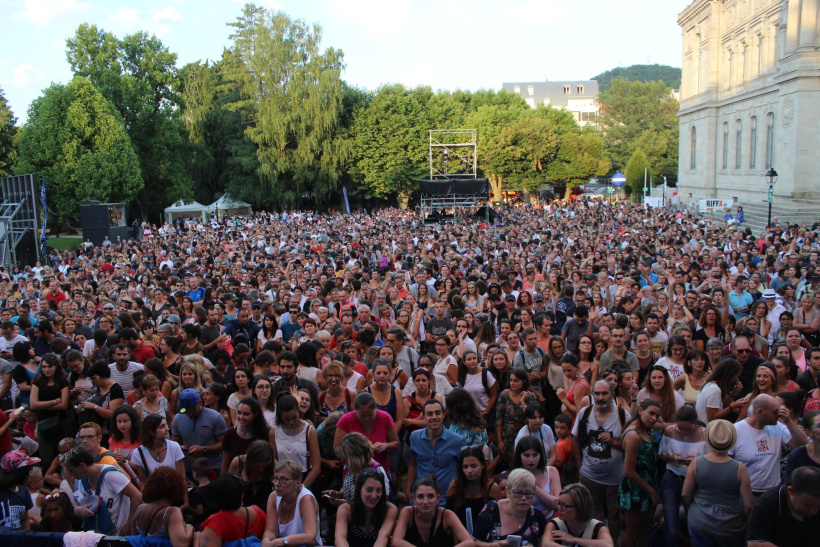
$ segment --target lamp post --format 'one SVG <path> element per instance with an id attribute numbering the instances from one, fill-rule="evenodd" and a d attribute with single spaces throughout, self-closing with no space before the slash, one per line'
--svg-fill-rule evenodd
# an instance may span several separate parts
<path id="1" fill-rule="evenodd" d="M 768 211 L 767 230 L 771 224 L 771 215 L 773 199 L 773 186 L 777 179 L 778 175 L 776 171 L 771 167 L 766 174 L 766 179 L 769 187 L 768 192 Z"/>

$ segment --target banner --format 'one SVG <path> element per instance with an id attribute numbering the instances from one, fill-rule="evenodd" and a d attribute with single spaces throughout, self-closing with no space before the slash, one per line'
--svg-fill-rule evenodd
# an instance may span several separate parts
<path id="1" fill-rule="evenodd" d="M 733 199 L 707 199 L 705 200 L 699 200 L 698 205 L 698 209 L 701 213 L 705 212 L 722 211 L 726 209 L 731 209 L 733 206 Z"/>
<path id="2" fill-rule="evenodd" d="M 40 238 L 40 251 L 41 259 L 45 259 L 48 255 L 46 241 L 47 218 L 46 197 L 46 182 L 44 176 L 41 185 L 40 198 L 43 211 L 43 220 Z"/>
<path id="3" fill-rule="evenodd" d="M 644 205 L 648 207 L 658 208 L 663 207 L 664 203 L 663 197 L 652 197 L 648 196 L 644 198 Z"/>
<path id="4" fill-rule="evenodd" d="M 349 203 L 349 199 L 348 192 L 345 185 L 343 185 L 343 190 L 344 202 L 347 214 L 350 215 L 351 213 L 351 209 Z"/>

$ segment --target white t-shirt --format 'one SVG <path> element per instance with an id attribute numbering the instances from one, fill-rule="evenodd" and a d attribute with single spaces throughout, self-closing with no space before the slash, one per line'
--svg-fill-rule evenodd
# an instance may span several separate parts
<path id="1" fill-rule="evenodd" d="M 18 334 L 13 336 L 11 340 L 6 339 L 4 336 L 0 336 L 0 351 L 5 352 L 11 353 L 15 344 L 22 342 L 29 342 L 28 338 Z"/>
<path id="2" fill-rule="evenodd" d="M 144 469 L 143 460 L 143 456 L 148 469 L 145 471 L 149 474 L 159 467 L 168 467 L 174 469 L 176 468 L 176 462 L 183 460 L 184 455 L 178 442 L 167 440 L 167 447 L 165 459 L 161 462 L 157 462 L 146 447 L 142 446 L 137 449 L 132 450 L 130 457 L 130 461 L 136 465 Z M 142 455 L 140 454 L 141 449 Z"/>
<path id="3" fill-rule="evenodd" d="M 479 373 L 474 375 L 466 374 L 464 389 L 471 394 L 479 407 L 481 413 L 485 412 L 490 399 L 490 397 L 482 382 L 482 375 L 486 373 L 479 371 Z M 488 371 L 486 372 L 487 380 L 488 389 L 494 385 L 495 385 L 496 381 L 492 374 Z"/>
<path id="4" fill-rule="evenodd" d="M 673 382 L 679 377 L 683 376 L 685 372 L 683 365 L 679 365 L 675 363 L 668 357 L 659 359 L 655 366 L 662 366 L 668 371 L 671 378 Z"/>
<path id="5" fill-rule="evenodd" d="M 446 379 L 448 378 L 448 373 L 450 366 L 457 366 L 457 363 L 455 359 L 452 355 L 448 355 L 445 359 L 439 359 L 434 368 L 433 373 Z"/>
<path id="6" fill-rule="evenodd" d="M 698 420 L 705 424 L 708 423 L 707 413 L 707 409 L 711 408 L 719 411 L 724 409 L 722 400 L 722 396 L 720 388 L 715 382 L 710 382 L 704 386 L 698 394 L 695 406 L 698 414 Z"/>
<path id="7" fill-rule="evenodd" d="M 122 528 L 127 522 L 130 512 L 130 498 L 121 494 L 121 493 L 131 482 L 129 478 L 120 471 L 112 466 L 104 464 L 104 468 L 113 468 L 113 471 L 109 471 L 105 474 L 100 491 L 100 495 L 107 508 L 116 527 L 114 535 L 119 535 L 123 532 Z M 81 480 L 75 480 L 74 493 L 75 499 L 79 502 L 94 495 L 96 489 L 84 490 Z"/>
<path id="8" fill-rule="evenodd" d="M 514 443 L 514 447 L 517 447 L 520 440 L 528 436 L 538 437 L 542 442 L 544 448 L 545 456 L 549 459 L 550 448 L 556 445 L 555 437 L 551 428 L 546 424 L 542 424 L 538 432 L 534 433 L 530 432 L 528 425 L 523 426 L 516 436 Z"/>
<path id="9" fill-rule="evenodd" d="M 734 424 L 737 432 L 737 442 L 728 455 L 745 464 L 749 472 L 753 492 L 763 492 L 780 485 L 780 458 L 783 445 L 791 441 L 791 434 L 786 426 L 779 422 L 774 425 L 765 426 L 761 431 L 751 427 L 746 420 Z"/>

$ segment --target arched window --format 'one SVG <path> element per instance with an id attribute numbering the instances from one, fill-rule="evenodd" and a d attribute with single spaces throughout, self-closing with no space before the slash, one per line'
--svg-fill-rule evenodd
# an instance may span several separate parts
<path id="1" fill-rule="evenodd" d="M 774 143 L 774 114 L 770 112 L 767 116 L 767 124 L 766 147 L 766 169 L 771 169 L 773 165 Z"/>
<path id="2" fill-rule="evenodd" d="M 735 169 L 741 169 L 742 145 L 742 121 L 737 119 L 736 126 L 736 148 Z"/>
<path id="3" fill-rule="evenodd" d="M 750 138 L 750 154 L 749 169 L 756 169 L 756 157 L 757 135 L 757 118 L 753 116 L 751 119 Z"/>
<path id="4" fill-rule="evenodd" d="M 723 127 L 723 139 L 722 144 L 723 148 L 722 153 L 722 169 L 728 169 L 729 145 L 729 126 L 727 122 L 724 122 Z"/>
<path id="5" fill-rule="evenodd" d="M 693 126 L 691 130 L 690 141 L 690 169 L 696 169 L 696 159 L 697 139 L 697 135 L 696 128 Z"/>

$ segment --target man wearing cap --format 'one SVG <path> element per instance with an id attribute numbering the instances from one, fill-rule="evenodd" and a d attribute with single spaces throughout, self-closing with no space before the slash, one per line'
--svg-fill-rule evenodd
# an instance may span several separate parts
<path id="1" fill-rule="evenodd" d="M 27 475 L 34 466 L 39 463 L 41 459 L 29 457 L 22 449 L 5 453 L 0 461 L 0 470 L 12 484 L 4 484 L 0 492 L 0 530 L 4 528 L 18 530 L 30 530 L 30 524 L 28 511 L 33 508 L 32 497 L 28 490 L 23 484 L 23 480 L 16 481 L 8 479 L 18 474 Z M 4 535 L 0 532 L 0 536 Z"/>
<path id="2" fill-rule="evenodd" d="M 773 343 L 775 334 L 779 331 L 781 326 L 780 321 L 780 314 L 787 311 L 784 306 L 777 302 L 777 296 L 775 289 L 769 288 L 763 292 L 763 298 L 767 307 L 767 320 L 771 322 L 771 327 L 768 334 L 768 340 L 770 347 Z"/>
<path id="3" fill-rule="evenodd" d="M 750 417 L 735 424 L 737 435 L 737 442 L 729 454 L 747 466 L 751 479 L 752 489 L 756 498 L 780 484 L 780 458 L 783 444 L 794 448 L 808 444 L 808 439 L 795 420 L 791 419 L 787 408 L 770 395 L 760 394 L 752 401 Z"/>
<path id="4" fill-rule="evenodd" d="M 709 449 L 707 453 L 698 457 L 689 463 L 682 491 L 682 497 L 688 509 L 687 519 L 691 545 L 744 545 L 744 535 L 746 520 L 754 502 L 748 470 L 744 464 L 729 457 L 728 452 L 735 446 L 737 435 L 734 427 L 728 420 L 716 419 L 709 422 L 704 431 L 704 439 Z"/>
<path id="5" fill-rule="evenodd" d="M 209 461 L 210 467 L 218 473 L 221 466 L 221 450 L 223 438 L 227 428 L 223 417 L 215 410 L 204 407 L 199 393 L 191 388 L 183 390 L 178 399 L 178 413 L 184 416 L 172 421 L 172 439 L 180 444 L 185 456 L 184 460 L 186 471 L 190 472 L 192 462 L 200 457 L 206 457 Z"/>
<path id="6" fill-rule="evenodd" d="M 820 537 L 820 469 L 812 467 L 800 467 L 793 472 L 790 483 L 770 490 L 760 497 L 752 509 L 746 533 L 747 546 L 752 547 L 793 546 L 805 546 L 814 544 Z"/>

